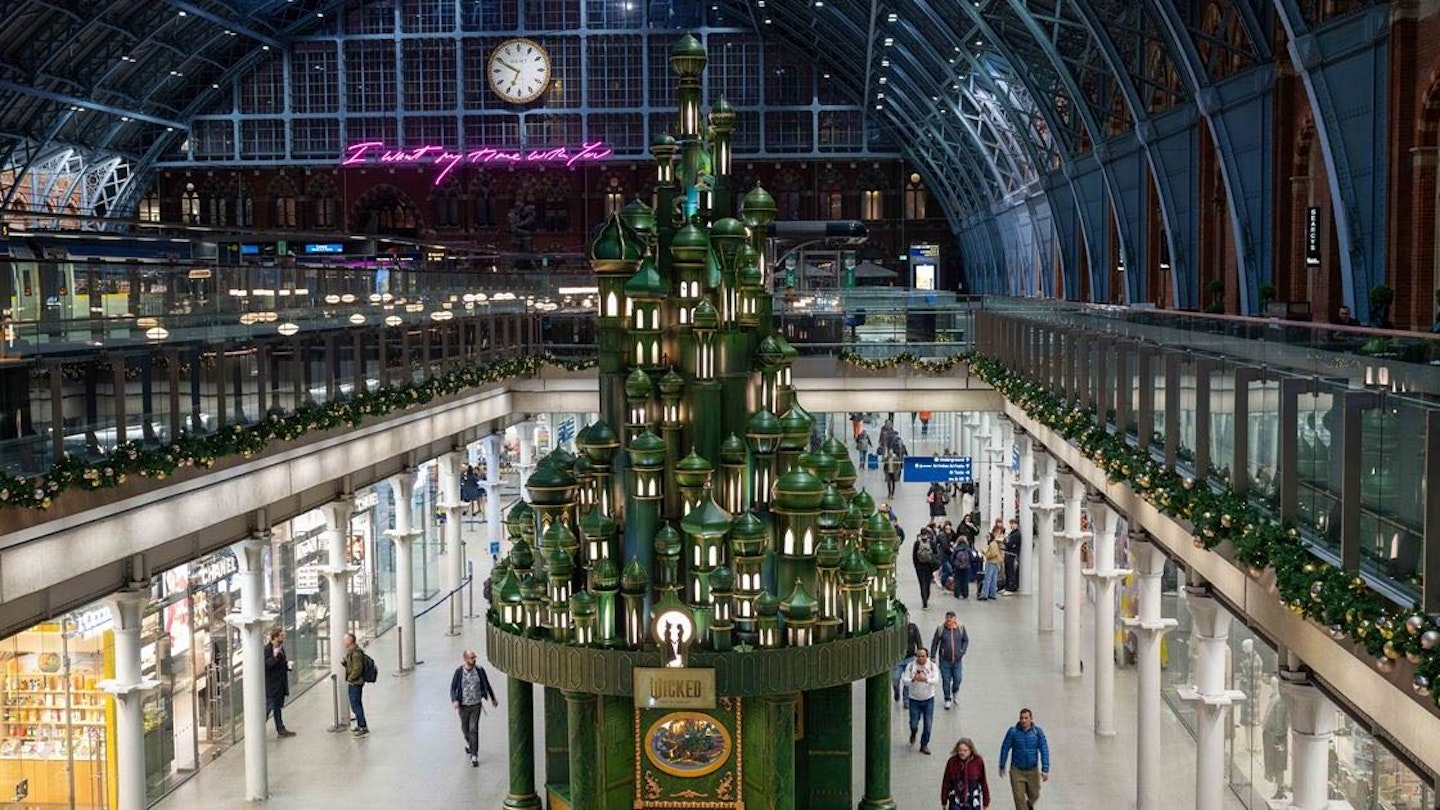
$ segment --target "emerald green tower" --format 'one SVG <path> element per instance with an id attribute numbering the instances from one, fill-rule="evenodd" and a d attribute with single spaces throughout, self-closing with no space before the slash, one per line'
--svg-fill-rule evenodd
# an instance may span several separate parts
<path id="1" fill-rule="evenodd" d="M 590 259 L 597 278 L 600 418 L 577 435 L 578 458 L 559 450 L 543 458 L 525 484 L 528 500 L 509 511 L 511 549 L 497 569 L 487 632 L 490 662 L 509 677 L 510 781 L 505 807 L 610 810 L 656 808 L 743 808 L 831 810 L 895 808 L 889 790 L 890 667 L 904 655 L 906 618 L 895 598 L 895 534 L 872 498 L 856 488 L 856 468 L 844 444 L 832 438 L 813 448 L 814 419 L 797 402 L 791 371 L 797 352 L 773 328 L 764 239 L 777 210 L 773 198 L 758 185 L 735 204 L 730 165 L 735 111 L 721 98 L 702 119 L 701 79 L 708 59 L 700 40 L 686 35 L 670 51 L 679 109 L 675 132 L 654 139 L 654 209 L 638 198 L 602 225 L 590 241 Z M 851 749 L 855 684 L 862 683 L 865 710 L 863 763 Z M 543 687 L 543 780 L 536 775 L 535 686 Z M 864 772 L 864 795 L 852 796 L 852 771 Z"/>

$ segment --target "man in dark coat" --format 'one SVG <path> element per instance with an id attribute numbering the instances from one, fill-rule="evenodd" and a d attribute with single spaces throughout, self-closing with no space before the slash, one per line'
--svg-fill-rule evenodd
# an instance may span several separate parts
<path id="1" fill-rule="evenodd" d="M 498 706 L 498 701 L 489 681 L 485 669 L 477 664 L 477 654 L 472 650 L 465 650 L 462 655 L 462 664 L 455 670 L 450 687 L 450 699 L 459 716 L 462 732 L 466 742 L 466 752 L 473 767 L 478 767 L 478 755 L 479 723 L 483 710 L 484 701 L 488 699 L 492 706 Z"/>
<path id="2" fill-rule="evenodd" d="M 917 532 L 916 541 L 912 549 L 912 560 L 916 573 L 922 601 L 922 609 L 927 608 L 935 573 L 940 567 L 940 557 L 936 548 L 933 527 L 927 525 Z"/>
<path id="3" fill-rule="evenodd" d="M 287 729 L 284 724 L 282 714 L 285 699 L 289 693 L 289 672 L 292 667 L 283 648 L 284 632 L 282 628 L 273 628 L 270 633 L 270 640 L 265 649 L 265 678 L 267 705 L 267 716 L 273 715 L 277 732 L 279 737 L 293 737 L 297 733 Z"/>
<path id="4" fill-rule="evenodd" d="M 1002 547 L 1004 554 L 1003 577 L 1004 581 L 1002 587 L 1003 591 L 1013 594 L 1018 592 L 1019 561 L 1022 545 L 1022 539 L 1017 519 L 1012 518 L 1009 522 L 1009 531 L 1006 536 Z"/>

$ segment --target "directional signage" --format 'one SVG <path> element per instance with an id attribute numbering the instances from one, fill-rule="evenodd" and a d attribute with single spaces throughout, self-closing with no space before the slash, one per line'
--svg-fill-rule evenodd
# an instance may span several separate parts
<path id="1" fill-rule="evenodd" d="M 903 480 L 907 482 L 931 483 L 929 482 L 958 483 L 971 482 L 973 473 L 972 458 L 967 456 L 908 456 L 904 458 L 903 471 Z"/>

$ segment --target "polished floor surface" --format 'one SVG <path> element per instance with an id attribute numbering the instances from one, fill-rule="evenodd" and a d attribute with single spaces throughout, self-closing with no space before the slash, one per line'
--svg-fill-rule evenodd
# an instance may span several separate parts
<path id="1" fill-rule="evenodd" d="M 971 636 L 958 708 L 947 711 L 937 705 L 932 757 L 906 747 L 907 722 L 897 703 L 892 718 L 893 794 L 901 810 L 939 807 L 938 786 L 948 750 L 961 735 L 974 738 L 988 764 L 996 809 L 1011 807 L 1008 789 L 994 774 L 1001 738 L 1021 707 L 1030 707 L 1048 735 L 1053 772 L 1038 806 L 1047 810 L 1135 807 L 1135 672 L 1119 669 L 1116 679 L 1116 736 L 1101 739 L 1093 734 L 1093 685 L 1088 674 L 1090 610 L 1085 608 L 1081 632 L 1087 675 L 1069 680 L 1062 676 L 1061 618 L 1057 610 L 1055 633 L 1036 632 L 1036 596 L 1015 596 L 984 604 L 940 594 L 922 611 L 907 541 L 927 518 L 923 484 L 903 485 L 895 505 L 908 536 L 900 567 L 900 593 L 927 641 L 946 611 L 955 607 Z M 449 679 L 464 647 L 477 648 L 484 660 L 482 619 L 467 619 L 460 637 L 446 637 L 444 608 L 419 620 L 419 649 L 424 663 L 408 676 L 393 676 L 397 650 L 393 631 L 369 646 L 382 671 L 380 682 L 366 689 L 366 709 L 371 729 L 368 739 L 327 732 L 332 716 L 332 693 L 327 683 L 308 690 L 286 708 L 287 725 L 299 735 L 279 741 L 268 727 L 270 807 L 303 810 L 470 807 L 499 809 L 506 792 L 507 773 L 503 675 L 490 671 L 501 693 L 501 710 L 483 717 L 480 768 L 471 768 L 448 696 Z M 178 788 L 157 806 L 169 810 L 254 807 L 243 800 L 244 746 L 236 745 Z M 1169 710 L 1163 710 L 1162 752 L 1167 784 L 1167 808 L 1194 808 L 1194 743 Z M 863 689 L 856 684 L 854 796 L 860 799 L 863 770 Z M 871 493 L 885 493 L 877 473 L 866 471 L 861 480 Z M 940 450 L 912 440 L 911 452 Z M 537 744 L 543 739 L 537 694 Z M 1228 808 L 1241 805 L 1227 792 Z"/>

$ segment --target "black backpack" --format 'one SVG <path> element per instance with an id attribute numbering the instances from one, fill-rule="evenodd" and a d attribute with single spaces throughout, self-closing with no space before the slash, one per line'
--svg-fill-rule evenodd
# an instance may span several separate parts
<path id="1" fill-rule="evenodd" d="M 366 683 L 375 683 L 378 679 L 378 668 L 373 658 L 361 650 L 362 662 L 362 681 Z"/>
<path id="2" fill-rule="evenodd" d="M 933 543 L 927 538 L 922 537 L 917 539 L 917 547 L 915 553 L 915 561 L 921 564 L 929 565 L 934 562 L 935 556 Z"/>

